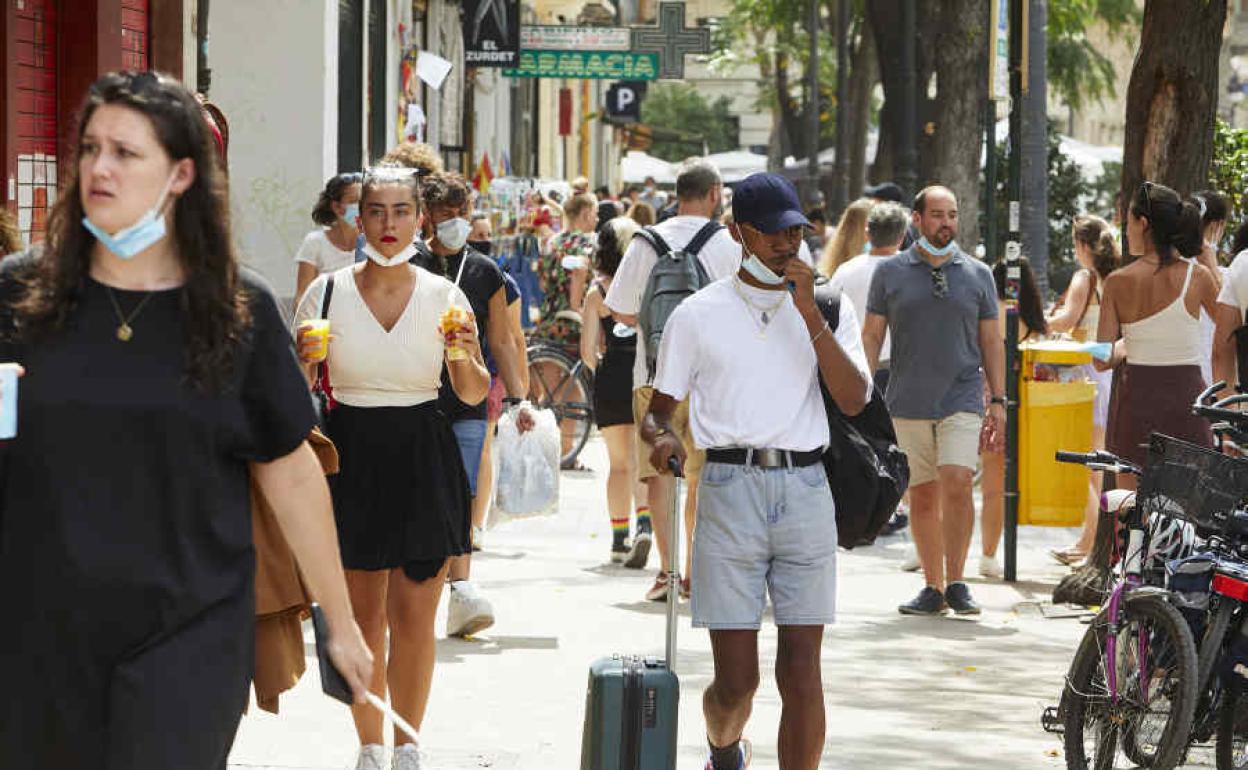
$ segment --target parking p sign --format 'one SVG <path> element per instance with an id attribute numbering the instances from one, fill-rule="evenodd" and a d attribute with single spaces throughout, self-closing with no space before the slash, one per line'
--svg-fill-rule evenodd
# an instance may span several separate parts
<path id="1" fill-rule="evenodd" d="M 640 106 L 648 85 L 643 81 L 623 81 L 615 84 L 608 89 L 606 101 L 607 116 L 614 122 L 621 123 L 634 123 L 640 121 Z"/>

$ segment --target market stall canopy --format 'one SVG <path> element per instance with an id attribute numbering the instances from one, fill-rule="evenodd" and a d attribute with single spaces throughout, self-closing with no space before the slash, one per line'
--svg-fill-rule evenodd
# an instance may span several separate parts
<path id="1" fill-rule="evenodd" d="M 675 184 L 675 174 L 674 165 L 641 151 L 628 151 L 620 164 L 622 182 L 628 183 L 643 183 L 647 177 L 653 177 L 658 184 Z"/>
<path id="2" fill-rule="evenodd" d="M 741 150 L 711 154 L 705 158 L 719 169 L 723 182 L 734 183 L 754 173 L 767 170 L 767 156 Z"/>

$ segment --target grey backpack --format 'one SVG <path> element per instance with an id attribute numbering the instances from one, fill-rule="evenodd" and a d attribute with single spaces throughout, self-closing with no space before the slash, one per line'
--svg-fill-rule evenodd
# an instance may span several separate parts
<path id="1" fill-rule="evenodd" d="M 658 258 L 648 277 L 640 308 L 638 323 L 645 342 L 649 381 L 653 381 L 656 373 L 659 348 L 665 324 L 678 305 L 697 291 L 709 284 L 711 280 L 696 254 L 723 226 L 711 220 L 699 230 L 686 246 L 680 249 L 671 249 L 654 228 L 648 226 L 637 233 L 637 237 L 643 237 L 654 249 Z"/>

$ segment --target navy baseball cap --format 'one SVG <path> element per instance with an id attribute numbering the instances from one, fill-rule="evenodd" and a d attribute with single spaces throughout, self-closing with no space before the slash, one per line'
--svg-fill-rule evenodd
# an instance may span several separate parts
<path id="1" fill-rule="evenodd" d="M 733 186 L 732 211 L 734 222 L 747 224 L 764 233 L 771 234 L 795 226 L 812 226 L 803 212 L 795 187 L 789 180 L 780 175 L 764 172 L 759 172 L 750 175 Z"/>

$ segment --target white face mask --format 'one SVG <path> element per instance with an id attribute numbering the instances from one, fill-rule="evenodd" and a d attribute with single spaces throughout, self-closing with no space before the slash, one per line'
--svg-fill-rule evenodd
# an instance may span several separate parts
<path id="1" fill-rule="evenodd" d="M 741 239 L 741 247 L 746 256 L 742 262 L 742 267 L 753 277 L 761 283 L 772 286 L 782 285 L 786 280 L 783 276 L 778 275 L 750 251 L 743 236 L 738 228 L 738 234 Z"/>
<path id="2" fill-rule="evenodd" d="M 471 231 L 471 224 L 463 218 L 457 217 L 439 223 L 436 227 L 436 238 L 443 246 L 452 251 L 458 252 L 465 246 L 468 236 Z"/>
<path id="3" fill-rule="evenodd" d="M 407 247 L 394 256 L 387 258 L 374 248 L 371 244 L 366 241 L 362 248 L 363 253 L 376 264 L 381 267 L 390 267 L 402 264 L 406 262 L 416 255 L 417 251 L 415 244 L 409 243 Z"/>

